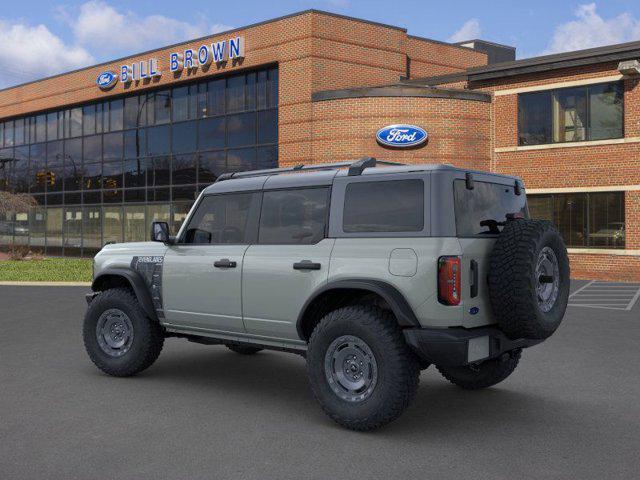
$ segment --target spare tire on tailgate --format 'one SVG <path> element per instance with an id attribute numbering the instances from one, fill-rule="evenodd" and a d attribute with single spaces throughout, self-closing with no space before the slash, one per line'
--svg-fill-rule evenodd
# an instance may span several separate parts
<path id="1" fill-rule="evenodd" d="M 569 293 L 570 270 L 566 247 L 557 229 L 549 221 L 522 219 L 513 219 L 507 221 L 491 253 L 488 279 L 490 300 L 494 316 L 504 333 L 511 338 L 546 339 L 557 329 L 563 318 L 567 305 Z"/>

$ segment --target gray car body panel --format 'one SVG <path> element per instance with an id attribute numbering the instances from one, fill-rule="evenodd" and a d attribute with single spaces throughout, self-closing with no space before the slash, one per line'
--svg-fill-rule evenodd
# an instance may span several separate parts
<path id="1" fill-rule="evenodd" d="M 460 238 L 456 235 L 453 182 L 471 173 L 474 180 L 513 186 L 519 178 L 456 168 L 448 165 L 412 165 L 368 168 L 356 176 L 349 176 L 346 169 L 299 173 L 245 176 L 215 183 L 204 190 L 194 205 L 177 235 L 179 243 L 192 216 L 204 196 L 254 191 L 322 186 L 331 186 L 331 198 L 327 237 L 314 245 L 192 245 L 178 244 L 169 246 L 156 242 L 131 243 L 107 245 L 95 256 L 94 277 L 109 269 L 131 267 L 132 257 L 144 255 L 164 257 L 162 289 L 166 317 L 159 320 L 171 332 L 301 350 L 306 349 L 306 342 L 301 336 L 298 326 L 301 313 L 316 293 L 356 281 L 379 285 L 399 293 L 410 309 L 418 327 L 477 327 L 495 323 L 490 309 L 485 281 L 480 282 L 478 295 L 471 298 L 468 278 L 463 274 L 461 304 L 456 306 L 444 306 L 437 299 L 437 264 L 439 256 L 454 255 L 462 258 L 462 272 L 467 272 L 472 261 L 477 262 L 480 280 L 486 278 L 489 255 L 496 237 Z M 349 183 L 409 179 L 423 179 L 425 192 L 424 228 L 419 232 L 346 233 L 342 228 L 342 212 L 346 187 Z M 321 263 L 320 270 L 294 271 L 292 264 L 303 260 Z M 213 262 L 221 257 L 237 262 L 237 268 L 223 271 L 213 269 Z"/>

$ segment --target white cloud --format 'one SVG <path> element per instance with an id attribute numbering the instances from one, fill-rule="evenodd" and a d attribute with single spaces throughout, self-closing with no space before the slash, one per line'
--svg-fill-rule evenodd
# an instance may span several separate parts
<path id="1" fill-rule="evenodd" d="M 473 18 L 463 24 L 461 28 L 448 38 L 449 42 L 453 43 L 476 39 L 481 36 L 481 29 L 480 24 L 478 20 Z"/>
<path id="2" fill-rule="evenodd" d="M 119 11 L 102 0 L 92 0 L 81 5 L 76 18 L 68 12 L 63 12 L 64 16 L 71 27 L 78 43 L 86 46 L 95 52 L 104 55 L 124 55 L 183 41 L 230 29 L 231 27 L 221 24 L 209 24 L 203 20 L 193 23 L 174 19 L 163 15 L 151 15 L 143 17 L 129 11 L 125 12 Z"/>
<path id="3" fill-rule="evenodd" d="M 604 19 L 597 12 L 596 3 L 582 4 L 575 11 L 576 19 L 557 26 L 546 50 L 541 54 L 547 54 L 584 49 L 594 47 L 631 41 L 640 39 L 640 20 L 628 13 L 623 13 L 615 17 Z"/>
<path id="4" fill-rule="evenodd" d="M 55 74 L 85 66 L 94 62 L 93 56 L 81 46 L 67 44 L 60 38 L 54 34 L 44 25 L 33 26 L 21 23 L 0 20 L 0 88 Z"/>
<path id="5" fill-rule="evenodd" d="M 54 19 L 68 27 L 71 39 L 66 41 L 42 24 L 33 26 L 23 22 L 0 19 L 0 88 L 48 76 L 119 57 L 228 30 L 233 27 L 222 24 L 211 24 L 202 19 L 196 22 L 181 21 L 162 15 L 141 16 L 129 11 L 120 11 L 103 0 L 91 0 L 74 9 L 60 6 L 54 9 Z"/>

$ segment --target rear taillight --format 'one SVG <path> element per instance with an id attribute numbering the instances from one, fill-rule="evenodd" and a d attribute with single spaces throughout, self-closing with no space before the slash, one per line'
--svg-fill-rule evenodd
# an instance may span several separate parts
<path id="1" fill-rule="evenodd" d="M 461 259 L 456 256 L 443 256 L 438 259 L 438 299 L 440 303 L 447 305 L 458 305 L 460 302 L 460 290 L 461 286 L 460 281 Z"/>

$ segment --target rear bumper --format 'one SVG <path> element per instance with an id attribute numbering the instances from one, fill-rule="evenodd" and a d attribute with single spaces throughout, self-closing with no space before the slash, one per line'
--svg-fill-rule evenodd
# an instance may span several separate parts
<path id="1" fill-rule="evenodd" d="M 504 353 L 519 348 L 526 348 L 537 344 L 543 341 L 534 339 L 510 339 L 500 330 L 495 326 L 468 329 L 460 328 L 439 329 L 431 328 L 409 328 L 403 330 L 406 342 L 419 357 L 428 363 L 445 366 L 461 366 L 498 357 Z"/>

